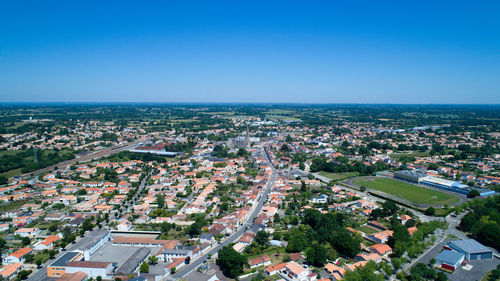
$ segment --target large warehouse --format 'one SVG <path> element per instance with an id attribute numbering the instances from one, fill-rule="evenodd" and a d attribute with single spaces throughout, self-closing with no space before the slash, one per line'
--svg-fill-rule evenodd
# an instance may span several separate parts
<path id="1" fill-rule="evenodd" d="M 488 259 L 493 259 L 493 251 L 473 239 L 465 239 L 463 240 L 458 240 L 450 241 L 445 247 L 448 248 L 464 254 L 465 254 L 465 260 L 470 261 Z"/>

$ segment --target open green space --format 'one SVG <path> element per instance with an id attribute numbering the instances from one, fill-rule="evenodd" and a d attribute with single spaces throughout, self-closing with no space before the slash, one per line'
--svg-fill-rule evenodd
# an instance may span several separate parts
<path id="1" fill-rule="evenodd" d="M 73 159 L 75 156 L 74 152 L 69 150 L 38 150 L 37 154 L 38 158 L 38 162 L 34 162 L 34 152 L 31 148 L 26 150 L 8 150 L 0 152 L 0 175 L 8 178 L 14 176 L 34 171 L 66 160 Z"/>
<path id="2" fill-rule="evenodd" d="M 318 173 L 322 176 L 327 177 L 333 180 L 342 180 L 358 176 L 360 174 L 357 172 L 350 172 L 338 173 L 334 173 L 322 171 L 321 171 Z"/>
<path id="3" fill-rule="evenodd" d="M 359 186 L 362 186 L 391 194 L 414 203 L 436 205 L 442 205 L 454 203 L 460 201 L 457 197 L 449 194 L 434 190 L 425 188 L 391 179 L 385 178 L 359 178 L 353 180 L 353 183 Z"/>
<path id="4" fill-rule="evenodd" d="M 371 228 L 365 226 L 361 226 L 355 229 L 363 232 L 367 234 L 372 234 L 377 232 L 377 231 Z"/>

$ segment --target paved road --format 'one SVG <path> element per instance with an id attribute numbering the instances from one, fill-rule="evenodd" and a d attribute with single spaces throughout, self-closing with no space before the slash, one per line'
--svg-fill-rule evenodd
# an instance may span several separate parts
<path id="1" fill-rule="evenodd" d="M 222 242 L 202 256 L 196 259 L 181 269 L 176 273 L 174 275 L 170 276 L 168 280 L 176 280 L 180 278 L 184 277 L 207 260 L 208 256 L 209 255 L 213 256 L 223 247 L 235 241 L 252 225 L 254 220 L 260 212 L 263 206 L 267 199 L 268 195 L 272 188 L 277 177 L 277 170 L 271 165 L 272 169 L 272 173 L 268 181 L 264 187 L 263 192 L 254 210 L 247 219 L 245 223 L 234 233 Z"/>

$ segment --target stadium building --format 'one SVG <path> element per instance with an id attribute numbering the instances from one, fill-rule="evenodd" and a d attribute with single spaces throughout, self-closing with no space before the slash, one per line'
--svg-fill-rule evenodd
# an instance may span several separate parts
<path id="1" fill-rule="evenodd" d="M 494 195 L 495 191 L 489 189 L 481 188 L 476 188 L 460 183 L 460 182 L 448 180 L 431 176 L 426 176 L 425 174 L 415 171 L 403 170 L 405 171 L 398 171 L 394 172 L 394 178 L 410 182 L 412 183 L 421 184 L 435 188 L 441 189 L 466 195 L 468 195 L 470 191 L 475 189 L 479 192 L 480 196 L 485 196 Z"/>

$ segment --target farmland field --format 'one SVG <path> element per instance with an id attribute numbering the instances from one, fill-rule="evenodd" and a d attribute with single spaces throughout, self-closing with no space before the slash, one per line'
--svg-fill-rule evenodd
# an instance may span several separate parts
<path id="1" fill-rule="evenodd" d="M 425 188 L 411 184 L 387 178 L 359 178 L 352 181 L 355 184 L 359 186 L 363 186 L 369 189 L 373 189 L 397 196 L 408 201 L 421 204 L 442 205 L 454 203 L 460 200 L 456 197 L 446 193 L 431 189 Z"/>

